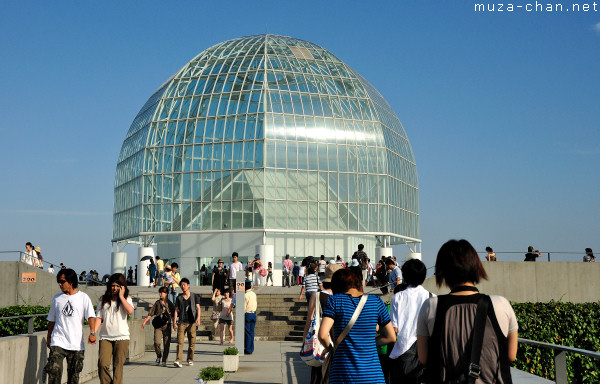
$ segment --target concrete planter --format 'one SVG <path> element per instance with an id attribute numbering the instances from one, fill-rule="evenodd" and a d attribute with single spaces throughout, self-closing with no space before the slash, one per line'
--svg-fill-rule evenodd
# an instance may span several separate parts
<path id="1" fill-rule="evenodd" d="M 212 380 L 206 381 L 202 384 L 224 384 L 224 378 L 222 378 L 218 380 Z"/>
<path id="2" fill-rule="evenodd" d="M 235 372 L 238 370 L 239 366 L 239 355 L 223 355 L 223 368 L 225 372 Z"/>

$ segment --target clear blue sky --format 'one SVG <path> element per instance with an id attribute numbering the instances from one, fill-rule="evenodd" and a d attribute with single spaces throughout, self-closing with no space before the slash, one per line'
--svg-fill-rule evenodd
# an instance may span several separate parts
<path id="1" fill-rule="evenodd" d="M 110 272 L 114 172 L 121 143 L 135 115 L 154 90 L 198 53 L 220 41 L 267 32 L 309 40 L 331 51 L 371 82 L 395 109 L 412 143 L 419 173 L 422 252 L 429 267 L 442 243 L 451 238 L 467 238 L 481 251 L 488 244 L 498 251 L 525 251 L 530 244 L 544 251 L 580 251 L 589 246 L 600 254 L 600 147 L 600 11 L 576 12 L 475 12 L 472 1 L 263 1 L 239 2 L 173 1 L 31 2 L 4 1 L 0 3 L 0 30 L 2 53 L 0 64 L 0 122 L 1 152 L 0 250 L 23 250 L 26 240 L 42 247 L 45 258 L 82 270 L 98 269 L 101 274 Z M 135 249 L 129 249 L 129 265 L 134 263 Z"/>

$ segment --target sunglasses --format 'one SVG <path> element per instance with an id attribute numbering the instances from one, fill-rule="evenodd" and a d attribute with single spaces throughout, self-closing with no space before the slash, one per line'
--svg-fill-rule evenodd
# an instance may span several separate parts
<path id="1" fill-rule="evenodd" d="M 63 284 L 67 282 L 66 280 L 58 280 L 58 284 Z"/>

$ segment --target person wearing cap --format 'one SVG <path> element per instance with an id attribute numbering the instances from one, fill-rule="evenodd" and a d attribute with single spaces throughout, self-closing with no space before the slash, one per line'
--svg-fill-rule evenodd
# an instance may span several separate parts
<path id="1" fill-rule="evenodd" d="M 222 293 L 225 289 L 225 283 L 227 279 L 227 275 L 225 270 L 223 267 L 224 262 L 223 259 L 218 259 L 217 266 L 213 269 L 212 280 L 212 290 L 219 289 Z"/>
<path id="2" fill-rule="evenodd" d="M 541 257 L 541 252 L 538 250 L 534 250 L 534 247 L 530 245 L 528 248 L 528 252 L 525 254 L 525 258 L 524 261 L 531 261 L 535 262 L 536 260 L 536 258 Z"/>
<path id="3" fill-rule="evenodd" d="M 245 316 L 244 349 L 244 353 L 248 355 L 252 354 L 254 350 L 254 334 L 256 322 L 257 298 L 256 293 L 252 289 L 252 281 L 246 279 L 245 284 L 244 307 Z"/>
<path id="4" fill-rule="evenodd" d="M 328 297 L 333 294 L 332 293 L 331 281 L 333 276 L 336 271 L 343 268 L 339 265 L 332 262 L 325 270 L 322 281 L 323 290 L 317 295 L 312 296 L 309 303 L 306 321 L 303 336 L 303 340 L 305 339 L 314 315 L 316 307 L 316 301 L 318 297 L 321 309 L 327 304 Z M 311 378 L 310 383 L 321 383 L 322 377 L 322 367 L 311 367 Z"/>
<path id="5" fill-rule="evenodd" d="M 38 246 L 35 247 L 35 251 L 37 254 L 38 259 L 37 260 L 37 266 L 41 269 L 43 269 L 43 259 L 41 251 L 41 248 Z"/>

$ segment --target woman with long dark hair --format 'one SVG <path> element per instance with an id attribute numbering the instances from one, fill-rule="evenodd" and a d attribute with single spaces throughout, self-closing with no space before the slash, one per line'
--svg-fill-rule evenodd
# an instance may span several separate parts
<path id="1" fill-rule="evenodd" d="M 272 262 L 268 262 L 267 273 L 265 286 L 269 286 L 268 285 L 269 280 L 271 280 L 271 286 L 273 286 L 273 276 L 272 278 L 273 272 Z"/>
<path id="2" fill-rule="evenodd" d="M 99 350 L 98 373 L 101 384 L 121 384 L 123 381 L 123 365 L 127 357 L 129 344 L 130 334 L 127 322 L 127 316 L 133 314 L 134 309 L 132 299 L 129 293 L 125 276 L 119 272 L 110 276 L 106 288 L 104 295 L 100 298 L 97 309 L 97 318 L 95 324 L 95 332 L 99 332 Z M 112 378 L 110 370 L 111 363 L 113 367 Z"/>
<path id="3" fill-rule="evenodd" d="M 510 363 L 516 358 L 518 339 L 516 316 L 509 302 L 504 297 L 481 295 L 475 285 L 482 279 L 487 279 L 487 274 L 476 251 L 467 240 L 450 240 L 441 247 L 437 255 L 435 270 L 436 283 L 440 287 L 444 284 L 451 290 L 449 294 L 430 298 L 422 304 L 417 323 L 417 345 L 419 361 L 426 365 L 427 383 L 433 384 L 460 381 L 470 373 L 471 351 L 478 346 L 473 346 L 471 341 L 475 333 L 474 323 L 478 309 L 487 307 L 483 324 L 483 341 L 479 361 L 480 379 L 482 383 L 511 384 Z"/>

